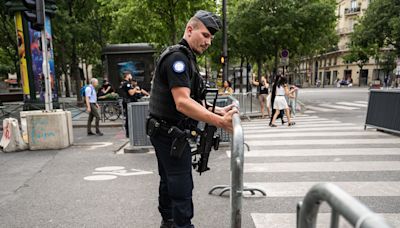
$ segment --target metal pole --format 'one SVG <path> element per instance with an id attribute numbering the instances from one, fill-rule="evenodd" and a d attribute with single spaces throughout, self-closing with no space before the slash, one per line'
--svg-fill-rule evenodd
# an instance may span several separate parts
<path id="1" fill-rule="evenodd" d="M 42 53 L 43 59 L 42 66 L 42 70 L 43 76 L 45 80 L 45 110 L 48 111 L 52 111 L 53 109 L 51 89 L 49 69 L 47 44 L 46 29 L 46 23 L 44 23 L 44 25 L 41 31 L 41 37 Z M 43 8 L 42 8 L 44 17 L 44 21 L 46 21 L 45 12 L 45 4 L 44 0 L 40 0 L 38 1 L 43 1 Z"/>
<path id="2" fill-rule="evenodd" d="M 226 14 L 227 8 L 227 0 L 223 0 L 223 6 L 222 4 L 223 10 L 222 8 L 223 14 L 223 54 L 224 58 L 223 73 L 223 81 L 229 80 L 228 79 L 228 57 L 228 53 L 227 34 L 227 18 Z"/>
<path id="3" fill-rule="evenodd" d="M 232 151 L 231 152 L 231 192 L 230 196 L 231 208 L 231 228 L 241 228 L 242 216 L 242 204 L 243 182 L 243 176 L 244 154 L 244 141 L 243 130 L 241 125 L 240 116 L 239 114 L 234 114 L 232 119 L 233 123 L 234 130 L 232 139 L 231 144 Z"/>

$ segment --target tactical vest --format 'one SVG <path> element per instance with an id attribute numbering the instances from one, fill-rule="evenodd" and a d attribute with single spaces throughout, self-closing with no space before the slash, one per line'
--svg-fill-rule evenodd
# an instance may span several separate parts
<path id="1" fill-rule="evenodd" d="M 150 114 L 155 117 L 162 119 L 172 124 L 176 124 L 188 119 L 185 115 L 177 111 L 175 103 L 171 92 L 168 85 L 167 77 L 163 77 L 160 73 L 162 62 L 170 55 L 175 52 L 181 52 L 188 57 L 190 64 L 189 70 L 190 80 L 191 98 L 197 102 L 201 103 L 202 99 L 202 95 L 204 84 L 202 77 L 201 77 L 197 66 L 195 57 L 191 51 L 187 47 L 183 45 L 178 44 L 169 47 L 162 53 L 157 61 L 156 67 L 153 80 L 151 93 L 149 107 Z"/>

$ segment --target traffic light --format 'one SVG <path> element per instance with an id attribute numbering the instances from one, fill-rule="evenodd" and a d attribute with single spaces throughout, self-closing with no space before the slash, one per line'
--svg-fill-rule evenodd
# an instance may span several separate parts
<path id="1" fill-rule="evenodd" d="M 225 57 L 223 56 L 221 56 L 220 60 L 221 64 L 224 64 L 225 62 Z"/>
<path id="2" fill-rule="evenodd" d="M 37 30 L 39 30 L 43 29 L 45 22 L 45 15 L 44 0 L 22 0 L 23 3 L 25 7 L 31 10 L 30 12 L 28 11 L 24 11 L 24 14 L 28 21 L 32 22 L 32 27 Z"/>

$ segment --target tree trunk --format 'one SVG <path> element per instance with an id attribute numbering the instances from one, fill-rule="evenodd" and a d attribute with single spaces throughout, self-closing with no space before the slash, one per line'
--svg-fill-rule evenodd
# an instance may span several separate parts
<path id="1" fill-rule="evenodd" d="M 243 58 L 242 56 L 240 59 L 240 78 L 239 76 L 240 80 L 239 78 L 240 82 L 240 93 L 244 92 L 243 91 L 243 61 L 244 63 Z"/>

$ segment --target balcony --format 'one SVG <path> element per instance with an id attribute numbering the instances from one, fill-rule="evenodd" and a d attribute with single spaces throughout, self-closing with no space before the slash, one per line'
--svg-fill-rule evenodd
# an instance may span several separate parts
<path id="1" fill-rule="evenodd" d="M 354 32 L 354 29 L 349 27 L 345 27 L 343 28 L 339 28 L 335 31 L 340 35 L 346 35 L 351 33 Z"/>
<path id="2" fill-rule="evenodd" d="M 345 8 L 344 13 L 346 16 L 351 15 L 355 15 L 361 12 L 361 7 L 356 7 L 352 8 Z"/>

